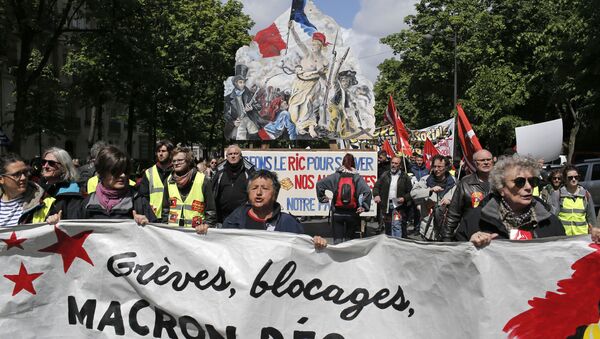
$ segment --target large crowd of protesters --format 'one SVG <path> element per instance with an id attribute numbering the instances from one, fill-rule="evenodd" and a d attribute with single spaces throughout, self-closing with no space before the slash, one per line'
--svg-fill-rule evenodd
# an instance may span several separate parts
<path id="1" fill-rule="evenodd" d="M 377 204 L 377 222 L 381 231 L 391 236 L 405 238 L 411 236 L 434 241 L 469 241 L 479 247 L 487 245 L 495 238 L 522 240 L 555 236 L 591 234 L 593 242 L 600 243 L 600 229 L 590 193 L 579 184 L 579 174 L 576 166 L 566 165 L 548 172 L 543 167 L 543 163 L 526 156 L 510 154 L 496 158 L 488 150 L 480 150 L 473 155 L 474 172 L 467 175 L 447 157 L 435 155 L 428 164 L 421 156 L 388 158 L 384 151 L 378 154 L 378 179 L 372 191 L 356 169 L 354 156 L 346 153 L 338 171 L 320 180 L 316 186 L 316 195 L 321 203 L 331 203 L 331 221 L 334 244 L 366 235 L 362 213 L 368 211 L 372 200 Z M 7 227 L 28 223 L 55 223 L 69 219 L 131 219 L 140 225 L 157 222 L 176 227 L 190 227 L 203 234 L 216 227 L 305 233 L 300 219 L 282 211 L 277 199 L 281 185 L 275 173 L 265 170 L 256 170 L 243 156 L 239 146 L 231 145 L 225 149 L 225 159 L 212 158 L 207 161 L 197 161 L 189 148 L 173 145 L 170 141 L 162 140 L 155 145 L 156 163 L 141 173 L 133 174 L 131 158 L 117 147 L 99 141 L 91 148 L 88 163 L 81 166 L 65 150 L 55 147 L 48 148 L 36 164 L 29 164 L 15 153 L 0 156 L 0 226 Z M 327 240 L 316 235 L 313 239 L 316 248 L 327 247 Z"/>

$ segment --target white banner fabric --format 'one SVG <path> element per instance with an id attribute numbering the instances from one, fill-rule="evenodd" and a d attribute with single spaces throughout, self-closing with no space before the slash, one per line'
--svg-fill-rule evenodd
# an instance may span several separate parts
<path id="1" fill-rule="evenodd" d="M 313 151 L 279 150 L 264 151 L 243 150 L 243 156 L 258 169 L 266 169 L 277 173 L 281 186 L 278 199 L 283 211 L 298 216 L 329 216 L 330 203 L 319 203 L 316 193 L 316 185 L 317 181 L 333 173 L 340 167 L 345 153 L 354 154 L 357 172 L 363 177 L 368 185 L 372 190 L 377 179 L 377 153 L 373 151 L 339 151 L 319 150 Z M 376 216 L 376 204 L 372 201 L 370 211 L 359 214 L 363 216 Z M 326 192 L 327 196 L 332 197 L 333 192 Z"/>
<path id="2" fill-rule="evenodd" d="M 426 138 L 430 139 L 438 151 L 441 155 L 454 157 L 455 123 L 455 117 L 445 121 L 422 129 L 411 131 L 411 142 L 417 141 L 421 143 L 425 142 Z"/>
<path id="3" fill-rule="evenodd" d="M 469 243 L 420 243 L 381 236 L 348 242 L 316 252 L 309 236 L 264 231 L 212 229 L 203 237 L 191 231 L 150 225 L 141 228 L 131 221 L 69 221 L 55 227 L 48 225 L 30 225 L 0 229 L 0 330 L 3 338 L 259 338 L 266 339 L 289 338 L 365 339 L 400 338 L 470 338 L 543 337 L 564 338 L 598 321 L 598 302 L 600 298 L 600 247 L 590 244 L 590 236 L 548 241 L 511 242 L 493 240 L 491 246 L 478 250 Z"/>

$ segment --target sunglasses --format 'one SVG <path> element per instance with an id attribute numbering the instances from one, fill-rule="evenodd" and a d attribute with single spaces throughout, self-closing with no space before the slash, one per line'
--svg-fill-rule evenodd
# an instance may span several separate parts
<path id="1" fill-rule="evenodd" d="M 539 182 L 539 178 L 537 177 L 532 177 L 526 178 L 522 177 L 518 177 L 513 180 L 514 183 L 517 188 L 522 188 L 524 187 L 526 182 L 530 182 L 529 183 L 531 187 L 535 187 L 538 186 Z"/>
<path id="2" fill-rule="evenodd" d="M 41 166 L 45 166 L 47 164 L 52 167 L 56 167 L 60 164 L 56 161 L 43 159 L 41 164 L 43 165 Z"/>
<path id="3" fill-rule="evenodd" d="M 563 179 L 560 177 L 553 177 L 552 180 L 559 180 L 559 181 Z"/>
<path id="4" fill-rule="evenodd" d="M 577 175 L 575 176 L 568 176 L 567 179 L 570 180 L 579 180 L 579 176 Z"/>
<path id="5" fill-rule="evenodd" d="M 7 173 L 2 175 L 5 176 L 10 177 L 14 180 L 17 180 L 21 178 L 23 175 L 27 178 L 30 176 L 31 172 L 32 171 L 28 168 L 14 173 Z"/>

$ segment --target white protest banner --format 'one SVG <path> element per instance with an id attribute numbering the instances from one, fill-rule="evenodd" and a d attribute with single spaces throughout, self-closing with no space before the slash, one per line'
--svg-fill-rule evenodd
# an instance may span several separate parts
<path id="1" fill-rule="evenodd" d="M 211 229 L 204 237 L 190 231 L 150 225 L 141 227 L 130 221 L 68 221 L 56 227 L 30 225 L 0 229 L 0 330 L 3 338 L 242 338 L 246 339 L 319 338 L 335 339 L 430 338 L 563 338 L 597 329 L 599 317 L 600 285 L 600 246 L 590 244 L 590 236 L 584 236 L 548 241 L 511 242 L 494 240 L 490 246 L 477 251 L 471 244 L 419 243 L 381 236 L 351 241 L 319 251 L 315 251 L 309 236 L 265 231 Z"/>
<path id="2" fill-rule="evenodd" d="M 415 130 L 409 129 L 410 137 L 410 142 L 417 153 L 420 153 L 426 138 L 430 139 L 440 154 L 444 156 L 454 156 L 455 126 L 455 117 L 437 124 L 421 129 Z M 378 128 L 375 132 L 375 137 L 377 137 L 380 145 L 382 144 L 384 140 L 388 140 L 394 146 L 396 142 L 393 129 L 390 125 Z"/>
<path id="3" fill-rule="evenodd" d="M 371 189 L 377 180 L 377 153 L 373 151 L 336 151 L 322 150 L 314 151 L 282 150 L 258 151 L 246 149 L 242 152 L 245 159 L 252 163 L 258 169 L 266 169 L 277 173 L 281 186 L 278 199 L 283 211 L 298 216 L 328 216 L 330 203 L 320 203 L 317 198 L 315 186 L 318 180 L 332 174 L 340 167 L 345 154 L 350 153 L 354 155 L 356 163 L 356 169 L 365 180 Z M 376 204 L 372 201 L 370 211 L 361 214 L 361 216 L 376 216 Z"/>
<path id="4" fill-rule="evenodd" d="M 454 151 L 455 129 L 455 118 L 453 118 L 443 122 L 421 129 L 411 131 L 411 143 L 416 142 L 420 144 L 425 142 L 426 138 L 430 139 L 440 154 L 444 156 L 449 156 L 453 157 Z"/>
<path id="5" fill-rule="evenodd" d="M 531 156 L 537 159 L 543 159 L 548 162 L 558 159 L 562 148 L 563 134 L 563 128 L 562 119 L 557 119 L 551 121 L 519 127 L 515 128 L 517 147 L 517 153 Z"/>

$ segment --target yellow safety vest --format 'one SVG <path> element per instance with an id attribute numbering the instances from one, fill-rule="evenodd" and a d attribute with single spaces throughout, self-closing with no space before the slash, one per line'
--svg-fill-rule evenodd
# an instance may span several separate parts
<path id="1" fill-rule="evenodd" d="M 154 213 L 157 218 L 161 218 L 162 210 L 163 199 L 164 185 L 160 178 L 156 165 L 155 165 L 145 171 L 145 173 L 149 183 L 149 202 L 152 209 Z"/>
<path id="2" fill-rule="evenodd" d="M 35 211 L 33 216 L 32 223 L 45 223 L 49 212 L 51 207 L 56 200 L 54 197 L 46 197 L 42 202 L 42 207 Z"/>
<path id="3" fill-rule="evenodd" d="M 87 180 L 87 193 L 90 194 L 96 191 L 96 188 L 99 182 L 99 177 L 96 175 Z M 133 187 L 134 186 L 137 184 L 129 178 L 129 185 Z"/>
<path id="4" fill-rule="evenodd" d="M 600 326 L 597 322 L 596 324 L 592 324 L 587 327 L 583 335 L 583 339 L 589 339 L 596 338 L 600 338 Z"/>
<path id="5" fill-rule="evenodd" d="M 586 213 L 584 201 L 584 197 L 579 196 L 575 197 L 561 196 L 561 204 L 558 216 L 562 223 L 565 229 L 566 235 L 575 235 L 588 234 L 588 224 L 586 218 Z"/>
<path id="6" fill-rule="evenodd" d="M 182 200 L 177 185 L 173 182 L 171 182 L 171 174 L 167 180 L 168 184 L 169 204 L 170 202 L 169 210 L 168 225 L 178 227 L 182 218 L 181 214 L 183 209 L 184 227 L 194 227 L 202 224 L 205 217 L 205 204 L 202 189 L 204 178 L 204 174 L 197 172 L 192 187 L 184 202 Z"/>

